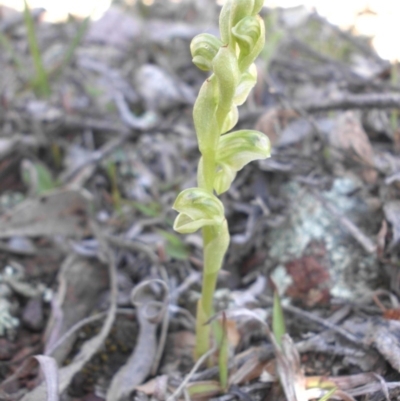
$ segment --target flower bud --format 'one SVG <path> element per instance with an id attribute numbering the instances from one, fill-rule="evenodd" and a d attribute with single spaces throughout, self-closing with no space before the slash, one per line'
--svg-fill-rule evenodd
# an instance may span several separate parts
<path id="1" fill-rule="evenodd" d="M 232 30 L 232 32 L 238 43 L 242 52 L 249 53 L 254 47 L 259 38 L 261 30 L 261 22 L 259 18 L 253 16 L 249 16 L 242 19 L 236 24 Z"/>
<path id="2" fill-rule="evenodd" d="M 192 57 L 192 62 L 200 69 L 204 71 L 208 71 L 212 69 L 212 61 L 217 53 L 222 44 L 221 40 L 210 34 L 204 33 L 196 36 L 192 40 L 190 45 L 190 49 Z"/>
<path id="3" fill-rule="evenodd" d="M 261 9 L 264 3 L 264 0 L 226 0 L 220 14 L 219 22 L 221 39 L 224 44 L 229 44 L 232 38 L 231 33 L 232 28 L 241 20 L 248 16 L 255 16 Z"/>
<path id="4" fill-rule="evenodd" d="M 219 100 L 218 98 L 217 118 L 218 126 L 221 128 L 224 121 L 227 115 L 230 111 L 233 103 L 233 99 L 240 76 L 237 59 L 235 53 L 228 47 L 222 46 L 213 61 L 213 67 L 214 73 L 217 78 L 218 84 Z"/>
<path id="5" fill-rule="evenodd" d="M 250 16 L 243 19 L 236 24 L 232 30 L 232 33 L 236 40 L 240 48 L 239 61 L 239 67 L 242 72 L 248 69 L 260 53 L 264 46 L 265 38 L 265 26 L 263 20 L 258 16 Z"/>

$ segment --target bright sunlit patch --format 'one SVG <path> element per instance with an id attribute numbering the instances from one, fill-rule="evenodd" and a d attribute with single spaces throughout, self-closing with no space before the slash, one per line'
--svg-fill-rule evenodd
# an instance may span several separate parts
<path id="1" fill-rule="evenodd" d="M 382 58 L 390 60 L 400 60 L 400 46 L 396 46 L 396 41 L 400 34 L 400 25 L 398 22 L 400 14 L 400 1 L 384 0 L 338 0 L 334 1 L 318 0 L 266 0 L 265 5 L 271 7 L 290 7 L 303 5 L 311 9 L 315 8 L 318 13 L 329 20 L 330 22 L 339 26 L 344 29 L 353 28 L 356 33 L 368 36 L 373 38 L 372 42 L 377 52 Z"/>
<path id="2" fill-rule="evenodd" d="M 99 19 L 109 7 L 112 0 L 69 0 L 68 2 L 51 0 L 28 0 L 28 4 L 30 8 L 42 8 L 46 9 L 46 13 L 44 15 L 44 20 L 51 22 L 58 22 L 66 20 L 69 14 L 77 17 L 84 18 L 90 15 L 93 20 Z M 20 11 L 24 9 L 24 0 L 0 0 L 0 4 Z"/>
<path id="3" fill-rule="evenodd" d="M 321 0 L 265 0 L 265 5 L 269 7 L 292 7 L 303 5 L 311 10 L 315 9 L 332 23 L 344 28 L 353 27 L 356 32 L 373 38 L 373 44 L 381 57 L 391 60 L 400 60 L 400 46 L 397 46 L 396 41 L 400 36 L 400 26 L 398 22 L 400 14 L 400 1 L 386 0 L 337 0 L 333 1 Z M 54 22 L 66 20 L 69 14 L 82 18 L 91 15 L 94 20 L 101 17 L 111 4 L 112 0 L 28 0 L 29 6 L 33 8 L 43 7 L 47 11 L 43 18 L 47 21 Z M 0 4 L 22 11 L 24 7 L 23 0 L 0 0 Z M 140 0 L 147 6 L 151 6 L 155 0 Z M 137 0 L 126 0 L 127 4 L 133 5 Z M 216 0 L 219 5 L 223 4 L 225 0 Z M 183 0 L 169 0 L 175 3 L 179 3 Z"/>

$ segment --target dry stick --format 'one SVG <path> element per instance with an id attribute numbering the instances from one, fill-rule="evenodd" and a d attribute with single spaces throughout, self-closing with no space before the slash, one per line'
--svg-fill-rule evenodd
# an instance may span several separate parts
<path id="1" fill-rule="evenodd" d="M 111 140 L 103 145 L 100 149 L 92 153 L 85 161 L 69 171 L 62 177 L 62 182 L 65 183 L 69 182 L 72 178 L 76 176 L 82 169 L 89 165 L 98 163 L 113 152 L 115 150 L 121 146 L 129 139 L 129 135 L 123 135 L 118 138 Z"/>
<path id="2" fill-rule="evenodd" d="M 159 263 L 159 259 L 157 255 L 153 249 L 149 246 L 145 244 L 138 241 L 133 240 L 129 240 L 115 236 L 109 235 L 105 235 L 105 239 L 109 242 L 109 244 L 118 248 L 127 250 L 135 252 L 140 252 L 146 255 L 152 262 L 157 264 Z"/>
<path id="3" fill-rule="evenodd" d="M 72 129 L 87 129 L 99 131 L 109 131 L 117 133 L 123 135 L 130 135 L 131 129 L 119 121 L 102 119 L 98 117 L 69 115 L 65 115 L 60 123 L 67 128 Z"/>
<path id="4" fill-rule="evenodd" d="M 46 349 L 45 355 L 50 355 L 61 345 L 69 338 L 79 330 L 87 325 L 103 319 L 108 315 L 108 310 L 104 312 L 100 312 L 92 316 L 85 318 L 81 320 L 75 324 L 67 331 L 47 350 Z M 134 309 L 126 309 L 118 308 L 116 311 L 117 314 L 134 315 L 135 313 Z"/>
<path id="5" fill-rule="evenodd" d="M 373 108 L 377 109 L 400 108 L 400 94 L 394 93 L 371 93 L 367 94 L 346 94 L 334 99 L 330 99 L 326 100 L 320 99 L 316 102 L 311 102 L 302 104 L 303 109 L 309 112 L 317 112 L 333 110 L 358 109 L 364 109 Z"/>
<path id="6" fill-rule="evenodd" d="M 329 320 L 321 318 L 305 311 L 299 308 L 289 305 L 282 305 L 282 308 L 286 311 L 290 312 L 314 322 L 324 327 L 332 330 L 350 342 L 358 346 L 361 346 L 363 349 L 370 350 L 370 346 L 365 344 L 353 334 L 342 328 L 337 326 Z"/>
<path id="7" fill-rule="evenodd" d="M 271 385 L 271 383 L 256 382 L 251 384 L 236 388 L 239 391 L 231 392 L 228 394 L 223 395 L 216 398 L 213 398 L 209 401 L 230 401 L 234 400 L 241 399 L 242 401 L 253 400 L 250 396 L 249 393 L 259 390 L 263 390 L 269 388 Z M 245 397 L 250 397 L 248 398 L 243 398 Z"/>
<path id="8" fill-rule="evenodd" d="M 368 94 L 345 94 L 333 99 L 324 100 L 320 99 L 316 102 L 311 102 L 299 104 L 293 103 L 292 108 L 296 111 L 302 110 L 311 113 L 338 110 L 361 109 L 367 109 L 371 108 L 378 109 L 400 109 L 400 94 L 394 93 L 370 93 Z M 245 112 L 240 115 L 241 120 L 246 119 L 256 118 L 265 113 L 266 109 L 265 107 L 261 107 L 249 112 Z M 278 95 L 282 95 L 280 92 Z"/>

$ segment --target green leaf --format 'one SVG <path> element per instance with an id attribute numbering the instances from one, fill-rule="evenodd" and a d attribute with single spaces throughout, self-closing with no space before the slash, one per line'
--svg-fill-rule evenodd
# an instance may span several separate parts
<path id="1" fill-rule="evenodd" d="M 156 217 L 160 215 L 161 209 L 159 204 L 154 202 L 146 205 L 142 203 L 135 201 L 131 201 L 130 203 L 138 210 L 143 214 L 150 217 Z"/>
<path id="2" fill-rule="evenodd" d="M 282 337 L 286 332 L 284 316 L 278 292 L 276 290 L 274 291 L 273 306 L 272 327 L 275 338 L 279 346 L 282 346 Z"/>
<path id="3" fill-rule="evenodd" d="M 193 382 L 188 384 L 187 389 L 189 396 L 193 398 L 197 398 L 208 399 L 221 393 L 221 388 L 219 383 L 216 381 L 209 380 L 211 381 L 207 381 Z"/>
<path id="4" fill-rule="evenodd" d="M 227 389 L 228 381 L 228 367 L 229 351 L 229 347 L 227 331 L 227 325 L 226 316 L 224 312 L 222 322 L 222 330 L 219 348 L 219 355 L 218 359 L 219 369 L 219 375 L 221 388 L 225 390 Z"/>
<path id="5" fill-rule="evenodd" d="M 239 117 L 237 105 L 233 104 L 229 113 L 227 114 L 220 130 L 221 134 L 223 134 L 231 130 L 237 123 Z"/>
<path id="6" fill-rule="evenodd" d="M 35 27 L 33 18 L 30 9 L 26 0 L 24 0 L 24 20 L 27 31 L 28 41 L 30 51 L 33 61 L 34 66 L 36 71 L 36 77 L 34 78 L 32 83 L 39 96 L 47 97 L 50 96 L 51 93 L 46 70 L 44 68 L 42 58 L 36 37 Z"/>
<path id="7" fill-rule="evenodd" d="M 157 232 L 166 239 L 167 243 L 165 247 L 166 253 L 171 257 L 180 260 L 186 260 L 189 255 L 189 251 L 188 247 L 184 244 L 180 238 L 174 234 L 164 230 L 158 228 Z"/>
<path id="8" fill-rule="evenodd" d="M 333 388 L 327 392 L 324 396 L 319 399 L 318 401 L 327 401 L 333 396 L 337 389 L 336 387 L 334 388 Z"/>
<path id="9" fill-rule="evenodd" d="M 238 86 L 237 86 L 233 102 L 237 105 L 241 105 L 244 103 L 253 87 L 254 87 L 257 81 L 257 70 L 254 63 L 250 65 L 247 71 L 244 72 L 241 76 Z"/>
<path id="10" fill-rule="evenodd" d="M 47 166 L 39 162 L 33 162 L 29 160 L 24 160 L 21 167 L 22 169 L 22 178 L 25 183 L 29 188 L 31 192 L 37 195 L 40 195 L 51 190 L 55 189 L 57 185 L 53 179 L 50 171 Z"/>
<path id="11" fill-rule="evenodd" d="M 167 255 L 174 259 L 179 260 L 187 260 L 190 254 L 190 253 L 186 246 L 177 246 L 168 242 L 165 247 L 165 252 L 166 250 Z"/>
<path id="12" fill-rule="evenodd" d="M 221 268 L 225 254 L 229 246 L 230 238 L 229 232 L 226 219 L 224 219 L 222 223 L 213 227 L 214 233 L 213 239 L 209 242 L 207 244 L 204 250 L 204 264 L 205 268 L 204 270 L 205 274 L 210 274 L 217 273 Z"/>

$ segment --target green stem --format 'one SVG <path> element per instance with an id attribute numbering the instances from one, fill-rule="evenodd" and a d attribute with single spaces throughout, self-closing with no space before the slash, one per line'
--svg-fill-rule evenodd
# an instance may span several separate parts
<path id="1" fill-rule="evenodd" d="M 207 323 L 213 312 L 213 296 L 216 286 L 219 269 L 214 269 L 213 266 L 207 266 L 206 261 L 211 259 L 206 257 L 205 253 L 207 252 L 207 244 L 211 242 L 214 238 L 215 234 L 213 231 L 212 227 L 207 226 L 203 228 L 203 236 L 204 258 L 205 263 L 203 269 L 203 273 L 202 294 L 198 304 L 196 328 L 196 349 L 195 347 L 196 358 L 198 358 L 207 352 L 210 348 L 210 334 L 211 326 Z"/>
<path id="2" fill-rule="evenodd" d="M 203 172 L 204 184 L 205 188 L 208 192 L 212 193 L 213 191 L 215 172 L 215 150 L 211 149 L 206 152 L 204 152 L 203 157 Z"/>

